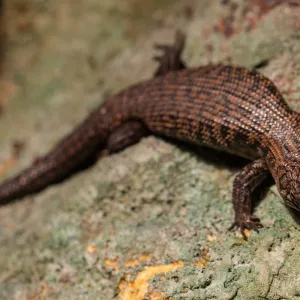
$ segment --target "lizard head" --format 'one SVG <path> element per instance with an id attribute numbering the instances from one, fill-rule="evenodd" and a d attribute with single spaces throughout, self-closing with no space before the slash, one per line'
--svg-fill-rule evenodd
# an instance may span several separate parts
<path id="1" fill-rule="evenodd" d="M 279 191 L 284 200 L 286 205 L 300 211 L 300 162 L 294 165 L 289 165 L 285 164 L 277 167 L 276 174 L 274 177 Z"/>
<path id="2" fill-rule="evenodd" d="M 273 177 L 275 181 L 279 192 L 284 200 L 285 204 L 290 207 L 300 211 L 300 152 L 299 148 L 300 142 L 300 135 L 296 134 L 288 134 L 283 137 L 277 140 L 271 140 L 268 149 L 267 154 L 265 158 Z"/>

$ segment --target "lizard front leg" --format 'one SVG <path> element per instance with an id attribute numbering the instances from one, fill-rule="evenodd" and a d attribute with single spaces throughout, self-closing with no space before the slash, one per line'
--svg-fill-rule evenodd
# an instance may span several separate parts
<path id="1" fill-rule="evenodd" d="M 252 229 L 256 230 L 264 226 L 260 223 L 260 219 L 252 214 L 251 194 L 256 187 L 264 180 L 268 173 L 268 169 L 266 164 L 263 159 L 259 159 L 252 162 L 245 166 L 241 172 L 236 176 L 233 185 L 233 192 L 232 197 L 233 205 L 235 213 L 235 218 L 234 222 L 230 228 L 230 230 L 234 228 L 240 228 L 242 234 L 245 239 L 247 239 L 244 230 L 246 229 L 250 230 Z"/>

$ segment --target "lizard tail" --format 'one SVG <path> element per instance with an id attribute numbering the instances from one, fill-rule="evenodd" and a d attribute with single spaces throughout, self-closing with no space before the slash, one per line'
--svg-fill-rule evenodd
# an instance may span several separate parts
<path id="1" fill-rule="evenodd" d="M 86 160 L 93 157 L 104 147 L 110 131 L 109 126 L 110 119 L 101 118 L 101 122 L 98 115 L 94 112 L 68 136 L 62 140 L 46 155 L 38 160 L 29 167 L 16 176 L 3 182 L 0 186 L 0 205 L 4 205 L 27 195 L 35 193 L 50 185 L 61 181 L 78 169 Z"/>

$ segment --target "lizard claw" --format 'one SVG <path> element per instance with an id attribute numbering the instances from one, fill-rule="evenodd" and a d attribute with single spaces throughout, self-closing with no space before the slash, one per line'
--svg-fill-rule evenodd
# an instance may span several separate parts
<path id="1" fill-rule="evenodd" d="M 154 48 L 165 52 L 173 51 L 175 47 L 173 46 L 171 46 L 163 44 L 154 44 Z"/>
<path id="2" fill-rule="evenodd" d="M 233 223 L 228 229 L 228 231 L 230 231 L 240 229 L 240 231 L 245 240 L 247 240 L 247 237 L 245 233 L 245 230 L 254 230 L 259 233 L 259 229 L 263 228 L 263 226 L 259 218 L 253 215 L 246 215 L 244 214 L 241 216 L 236 217 L 234 222 Z"/>
<path id="3" fill-rule="evenodd" d="M 181 31 L 177 31 L 176 34 L 175 41 L 173 45 L 155 44 L 154 47 L 159 50 L 163 52 L 161 56 L 157 56 L 153 57 L 154 60 L 159 62 L 159 67 L 156 72 L 155 75 L 162 75 L 166 73 L 166 72 L 179 70 L 184 68 L 184 65 L 181 60 L 180 57 L 184 48 L 185 40 L 185 36 Z"/>
<path id="4" fill-rule="evenodd" d="M 179 58 L 184 48 L 185 42 L 185 36 L 182 32 L 178 30 L 176 33 L 175 40 L 174 44 L 172 45 L 158 44 L 160 43 L 155 44 L 154 47 L 155 48 L 164 52 L 162 56 L 160 57 L 165 59 L 168 58 L 170 56 L 177 57 Z"/>

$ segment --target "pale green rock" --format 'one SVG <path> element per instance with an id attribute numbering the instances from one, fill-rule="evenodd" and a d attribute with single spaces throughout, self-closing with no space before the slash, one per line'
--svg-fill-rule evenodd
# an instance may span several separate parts
<path id="1" fill-rule="evenodd" d="M 299 219 L 293 217 L 283 204 L 275 186 L 267 190 L 255 212 L 266 226 L 259 234 L 252 232 L 248 242 L 244 242 L 238 234 L 226 232 L 233 219 L 231 200 L 232 182 L 242 163 L 227 162 L 227 156 L 209 151 L 199 151 L 199 155 L 189 149 L 151 136 L 120 153 L 100 160 L 91 168 L 58 185 L 50 187 L 36 195 L 0 209 L 0 299 L 40 299 L 119 299 L 119 283 L 129 274 L 132 281 L 147 267 L 183 262 L 184 266 L 163 276 L 158 274 L 150 279 L 146 299 L 150 299 L 155 290 L 166 299 L 300 299 L 300 284 Z M 234 14 L 234 35 L 227 37 L 213 29 L 229 11 L 230 5 L 222 5 L 220 1 L 156 1 L 128 0 L 48 1 L 36 0 L 28 2 L 28 10 L 17 13 L 18 0 L 11 0 L 7 2 L 8 30 L 5 59 L 1 78 L 6 104 L 0 120 L 0 160 L 9 158 L 11 144 L 15 140 L 25 141 L 25 148 L 18 162 L 5 176 L 11 176 L 32 162 L 36 156 L 45 153 L 93 109 L 110 95 L 131 84 L 150 77 L 155 69 L 152 45 L 156 42 L 171 42 L 176 28 L 183 28 L 188 36 L 184 57 L 190 66 L 212 62 L 228 62 L 228 57 L 235 64 L 251 67 L 265 60 L 270 62 L 259 70 L 276 83 L 286 99 L 294 109 L 299 109 L 300 57 L 300 7 L 279 6 L 260 17 L 253 29 L 247 31 L 247 19 L 243 14 L 247 1 L 233 1 L 239 5 Z M 23 32 L 18 25 L 24 18 L 29 22 Z M 193 10 L 192 17 L 188 19 L 189 7 Z M 201 257 L 205 262 L 205 267 L 201 267 Z M 139 261 L 135 266 L 127 262 Z"/>

